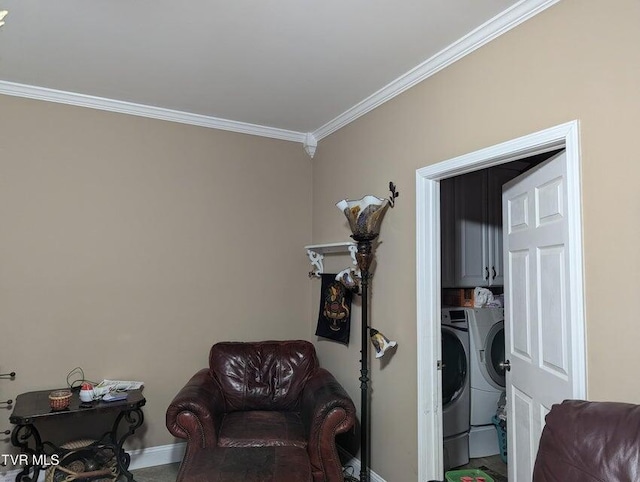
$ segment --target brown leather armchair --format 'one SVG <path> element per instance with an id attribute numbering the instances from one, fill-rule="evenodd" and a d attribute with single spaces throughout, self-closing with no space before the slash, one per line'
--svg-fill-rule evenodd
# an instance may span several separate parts
<path id="1" fill-rule="evenodd" d="M 640 481 L 640 405 L 614 402 L 591 402 L 576 400 L 567 400 L 562 403 L 554 405 L 546 417 L 534 468 L 533 482 L 633 482 Z"/>
<path id="2" fill-rule="evenodd" d="M 178 481 L 193 482 L 296 482 L 343 481 L 342 469 L 335 442 L 335 435 L 347 431 L 355 424 L 355 407 L 345 390 L 327 370 L 320 368 L 313 344 L 305 341 L 268 341 L 251 343 L 231 342 L 217 343 L 210 350 L 209 367 L 198 371 L 174 398 L 167 411 L 166 426 L 173 435 L 187 440 L 187 449 L 179 471 Z"/>

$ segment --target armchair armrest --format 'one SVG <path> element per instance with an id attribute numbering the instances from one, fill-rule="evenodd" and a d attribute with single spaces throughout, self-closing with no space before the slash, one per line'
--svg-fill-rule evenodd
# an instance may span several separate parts
<path id="1" fill-rule="evenodd" d="M 346 432 L 355 425 L 355 405 L 344 389 L 331 373 L 320 367 L 312 378 L 308 380 L 303 391 L 301 406 L 301 416 L 306 428 L 308 436 L 308 452 L 314 473 L 321 471 L 327 476 L 327 480 L 342 480 L 342 469 L 336 446 L 335 439 L 336 434 Z"/>
<path id="2" fill-rule="evenodd" d="M 172 435 L 188 440 L 188 450 L 199 449 L 216 446 L 219 427 L 221 420 L 219 414 L 223 413 L 225 405 L 224 398 L 217 383 L 210 375 L 208 369 L 204 368 L 197 372 L 178 393 L 169 406 L 166 413 L 166 426 Z"/>

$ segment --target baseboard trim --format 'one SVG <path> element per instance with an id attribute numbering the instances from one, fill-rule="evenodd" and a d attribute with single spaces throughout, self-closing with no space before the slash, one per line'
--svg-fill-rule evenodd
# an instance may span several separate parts
<path id="1" fill-rule="evenodd" d="M 171 444 L 127 451 L 131 456 L 130 470 L 134 470 L 144 468 L 174 463 L 182 461 L 186 448 L 186 443 Z"/>
<path id="2" fill-rule="evenodd" d="M 361 465 L 360 460 L 352 455 L 341 447 L 337 447 L 342 457 L 346 462 L 344 462 L 343 467 L 353 467 L 353 472 L 349 471 L 347 473 L 353 476 L 357 479 L 359 479 L 360 469 L 361 471 Z M 371 482 L 387 482 L 382 477 L 370 469 L 369 472 Z"/>

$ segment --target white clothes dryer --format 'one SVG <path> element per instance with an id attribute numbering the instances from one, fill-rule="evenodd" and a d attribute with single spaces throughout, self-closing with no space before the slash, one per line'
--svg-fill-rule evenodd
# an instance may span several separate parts
<path id="1" fill-rule="evenodd" d="M 500 453 L 496 429 L 492 422 L 492 418 L 496 413 L 501 395 L 505 390 L 505 370 L 501 365 L 505 359 L 504 316 L 504 308 L 473 308 L 469 314 L 470 348 L 471 352 L 470 371 L 471 401 L 469 448 L 471 458 L 484 457 Z"/>
<path id="2" fill-rule="evenodd" d="M 458 308 L 443 308 L 441 322 L 442 348 L 442 392 L 443 412 L 444 460 L 445 470 L 467 464 L 469 460 L 470 399 L 470 359 L 471 359 L 468 317 L 466 310 Z"/>

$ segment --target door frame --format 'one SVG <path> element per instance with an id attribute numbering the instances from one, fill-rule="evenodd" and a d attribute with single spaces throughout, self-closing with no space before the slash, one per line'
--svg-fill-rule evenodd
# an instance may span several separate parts
<path id="1" fill-rule="evenodd" d="M 577 268 L 571 272 L 573 290 L 568 294 L 573 316 L 572 327 L 576 342 L 571 356 L 581 398 L 586 398 L 586 353 L 581 198 L 579 124 L 577 119 L 560 125 L 418 169 L 416 173 L 416 247 L 417 331 L 418 481 L 424 481 L 443 477 L 441 374 L 436 365 L 441 358 L 440 316 L 441 304 L 440 198 L 440 180 L 517 160 L 537 154 L 562 148 L 566 149 L 567 177 L 567 212 L 569 227 L 569 237 L 572 248 L 569 253 L 571 264 Z"/>

